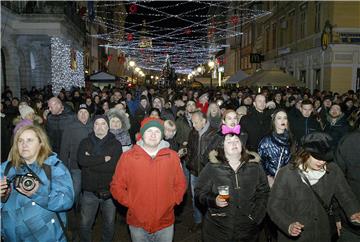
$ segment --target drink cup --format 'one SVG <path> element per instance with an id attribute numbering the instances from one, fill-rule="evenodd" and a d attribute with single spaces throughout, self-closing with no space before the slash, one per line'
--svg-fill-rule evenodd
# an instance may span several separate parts
<path id="1" fill-rule="evenodd" d="M 229 192 L 229 187 L 228 185 L 224 185 L 222 186 L 218 186 L 218 191 L 220 198 L 225 199 L 227 201 L 228 201 L 230 197 Z"/>

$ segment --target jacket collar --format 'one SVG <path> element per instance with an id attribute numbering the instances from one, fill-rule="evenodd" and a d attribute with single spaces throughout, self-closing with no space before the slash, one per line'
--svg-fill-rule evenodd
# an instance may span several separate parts
<path id="1" fill-rule="evenodd" d="M 216 164 L 220 164 L 224 162 L 222 161 L 220 161 L 217 156 L 218 156 L 218 152 L 216 150 L 212 150 L 209 154 L 209 159 L 211 163 Z M 260 157 L 256 152 L 252 152 L 247 150 L 246 152 L 248 153 L 250 157 L 253 157 L 248 161 L 256 163 L 260 162 Z"/>

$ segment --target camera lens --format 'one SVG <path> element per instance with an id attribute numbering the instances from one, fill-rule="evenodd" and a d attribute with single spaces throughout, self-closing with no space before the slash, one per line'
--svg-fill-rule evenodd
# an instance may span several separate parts
<path id="1" fill-rule="evenodd" d="M 33 189 L 35 186 L 34 179 L 32 178 L 27 178 L 29 177 L 25 178 L 24 178 L 22 182 L 22 183 L 24 190 L 29 191 L 33 190 Z"/>

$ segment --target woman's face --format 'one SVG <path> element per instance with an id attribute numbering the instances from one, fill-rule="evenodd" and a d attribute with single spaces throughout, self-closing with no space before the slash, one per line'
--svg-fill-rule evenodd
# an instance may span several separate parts
<path id="1" fill-rule="evenodd" d="M 37 159 L 41 146 L 40 142 L 36 134 L 33 130 L 25 130 L 19 137 L 17 144 L 20 156 L 24 159 L 27 164 L 31 164 L 32 163 Z"/>
<path id="2" fill-rule="evenodd" d="M 102 106 L 103 110 L 105 110 L 105 111 L 109 110 L 109 106 L 108 102 L 104 102 Z"/>
<path id="3" fill-rule="evenodd" d="M 110 119 L 110 129 L 116 129 L 114 130 L 121 129 L 122 125 L 121 120 L 119 118 L 115 117 L 114 117 Z"/>
<path id="4" fill-rule="evenodd" d="M 285 112 L 281 111 L 277 113 L 276 114 L 274 120 L 274 125 L 277 133 L 283 133 L 288 127 L 288 121 L 287 114 Z"/>
<path id="5" fill-rule="evenodd" d="M 240 156 L 241 154 L 242 149 L 241 142 L 238 136 L 234 135 L 227 135 L 225 136 L 224 145 L 224 152 L 226 157 Z"/>
<path id="6" fill-rule="evenodd" d="M 210 109 L 210 113 L 211 117 L 214 117 L 218 115 L 219 111 L 219 109 L 217 105 L 215 104 L 210 104 L 209 109 Z"/>
<path id="7" fill-rule="evenodd" d="M 317 159 L 310 155 L 310 156 L 307 161 L 308 168 L 312 170 L 318 171 L 324 169 L 324 167 L 326 163 L 326 161 L 320 160 Z"/>
<path id="8" fill-rule="evenodd" d="M 228 113 L 227 113 L 223 122 L 225 125 L 231 128 L 234 128 L 238 123 L 238 118 L 236 112 L 230 112 Z"/>

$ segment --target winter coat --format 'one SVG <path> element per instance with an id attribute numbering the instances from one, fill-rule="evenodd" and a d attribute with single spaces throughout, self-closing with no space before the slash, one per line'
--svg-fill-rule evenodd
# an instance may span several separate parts
<path id="1" fill-rule="evenodd" d="M 321 127 L 319 122 L 318 122 L 314 116 L 306 117 L 308 118 L 304 117 L 300 112 L 300 115 L 293 116 L 289 116 L 290 126 L 292 133 L 295 139 L 299 144 L 302 137 L 310 133 L 318 131 L 321 131 Z"/>
<path id="2" fill-rule="evenodd" d="M 139 141 L 133 148 L 123 154 L 118 163 L 111 185 L 111 192 L 114 198 L 120 203 L 128 208 L 127 217 L 127 223 L 133 226 L 142 228 L 150 233 L 156 232 L 173 224 L 175 219 L 174 214 L 174 206 L 181 203 L 184 194 L 186 190 L 186 180 L 177 153 L 168 148 L 168 143 L 162 140 L 159 146 L 159 150 L 153 159 L 142 147 L 142 141 Z"/>
<path id="3" fill-rule="evenodd" d="M 331 144 L 333 148 L 336 148 L 338 143 L 340 139 L 350 131 L 350 126 L 344 116 L 343 114 L 341 117 L 340 117 L 333 123 L 329 115 L 328 114 L 324 127 L 324 132 L 328 134 L 332 137 L 332 144 Z"/>
<path id="4" fill-rule="evenodd" d="M 242 117 L 240 122 L 242 131 L 248 134 L 248 139 L 246 145 L 247 148 L 252 151 L 257 151 L 258 146 L 261 140 L 265 135 L 269 133 L 271 125 L 271 118 L 268 112 L 258 112 L 255 108 L 252 112 Z"/>
<path id="5" fill-rule="evenodd" d="M 54 152 L 59 154 L 61 149 L 61 144 L 63 132 L 68 126 L 76 120 L 76 116 L 74 114 L 68 106 L 64 106 L 64 108 L 63 112 L 59 115 L 54 115 L 50 114 L 47 119 L 46 126 L 45 125 L 46 132 L 49 138 L 50 144 L 51 142 L 52 149 Z"/>
<path id="6" fill-rule="evenodd" d="M 259 156 L 255 153 L 250 153 L 254 158 L 245 163 L 241 163 L 238 169 L 235 172 L 227 162 L 218 160 L 216 151 L 210 152 L 210 161 L 205 167 L 200 174 L 198 182 L 195 188 L 195 199 L 208 208 L 203 223 L 203 238 L 205 242 L 222 241 L 237 241 L 241 238 L 245 241 L 251 241 L 258 236 L 258 226 L 262 221 L 266 213 L 266 206 L 269 190 L 267 179 L 263 170 L 259 162 Z M 222 208 L 217 206 L 215 200 L 218 194 L 217 186 L 228 185 L 230 188 L 229 194 L 230 196 L 229 205 Z"/>
<path id="7" fill-rule="evenodd" d="M 177 118 L 175 124 L 176 122 L 177 131 L 175 137 L 174 137 L 176 141 L 179 145 L 183 145 L 184 142 L 188 142 L 189 135 L 192 129 L 192 122 L 186 118 L 186 114 L 183 116 L 181 116 Z"/>
<path id="8" fill-rule="evenodd" d="M 1 162 L 6 160 L 11 147 L 12 127 L 11 121 L 8 115 L 3 113 L 1 113 Z"/>
<path id="9" fill-rule="evenodd" d="M 46 159 L 44 163 L 50 166 L 51 170 L 51 183 L 43 169 L 36 163 L 27 166 L 40 178 L 41 182 L 38 190 L 30 197 L 23 195 L 13 188 L 6 203 L 1 203 L 1 231 L 4 241 L 12 241 L 10 242 L 24 241 L 35 242 L 42 241 L 46 242 L 59 241 L 65 242 L 66 240 L 56 213 L 60 215 L 61 219 L 66 227 L 66 211 L 72 207 L 74 200 L 74 193 L 72 180 L 69 172 L 62 162 L 53 154 Z M 29 173 L 28 169 L 23 166 L 19 168 L 11 167 L 6 177 L 10 180 L 17 174 L 20 175 Z M 4 174 L 4 170 L 9 160 L 1 164 L 1 174 Z"/>
<path id="10" fill-rule="evenodd" d="M 87 137 L 92 132 L 93 128 L 93 124 L 90 120 L 85 124 L 77 120 L 73 123 L 72 123 L 64 130 L 59 157 L 62 160 L 69 170 L 80 169 L 77 158 L 79 146 L 81 141 Z"/>
<path id="11" fill-rule="evenodd" d="M 293 164 L 288 164 L 279 171 L 271 190 L 268 205 L 268 213 L 271 219 L 279 227 L 278 242 L 289 241 L 307 242 L 311 241 L 322 242 L 330 242 L 330 230 L 328 216 L 325 210 L 306 183 L 302 181 L 297 168 L 294 168 Z M 327 173 L 319 179 L 317 183 L 311 186 L 329 207 L 333 195 L 337 199 L 346 212 L 348 218 L 355 213 L 360 211 L 360 207 L 355 197 L 346 181 L 344 176 L 339 167 L 334 163 L 327 163 Z M 288 233 L 289 225 L 295 222 L 299 222 L 305 226 L 299 237 L 291 237 Z"/>
<path id="12" fill-rule="evenodd" d="M 188 140 L 188 158 L 186 162 L 186 165 L 192 175 L 198 176 L 201 171 L 208 161 L 208 155 L 211 150 L 215 148 L 213 145 L 213 140 L 217 130 L 211 127 L 209 122 L 207 122 L 205 127 L 203 128 L 205 132 L 200 136 L 198 131 L 194 129 L 190 132 Z"/>
<path id="13" fill-rule="evenodd" d="M 352 132 L 342 138 L 338 144 L 337 149 L 335 155 L 335 161 L 339 166 L 343 172 L 350 187 L 354 193 L 356 197 L 358 202 L 360 202 L 360 151 L 359 147 L 360 135 L 360 130 Z M 342 226 L 345 227 L 352 232 L 360 236 L 360 226 L 355 226 L 348 222 L 344 213 L 342 213 L 341 218 Z"/>
<path id="14" fill-rule="evenodd" d="M 90 192 L 98 192 L 109 191 L 111 179 L 116 167 L 117 162 L 119 158 L 122 153 L 122 144 L 116 140 L 114 135 L 110 132 L 101 140 L 95 136 L 94 132 L 91 132 L 88 137 L 81 141 L 78 151 L 78 161 L 82 171 L 81 178 L 82 176 L 82 190 Z M 110 156 L 112 158 L 106 162 L 105 159 L 106 156 Z"/>
<path id="15" fill-rule="evenodd" d="M 289 163 L 291 157 L 290 148 L 289 136 L 287 132 L 283 134 L 278 134 L 272 131 L 272 134 L 265 136 L 261 141 L 259 145 L 258 152 L 261 158 L 262 165 L 266 174 L 266 175 L 274 177 L 279 169 Z"/>

